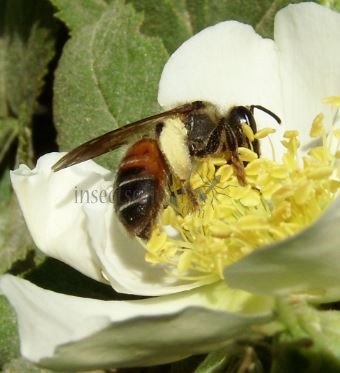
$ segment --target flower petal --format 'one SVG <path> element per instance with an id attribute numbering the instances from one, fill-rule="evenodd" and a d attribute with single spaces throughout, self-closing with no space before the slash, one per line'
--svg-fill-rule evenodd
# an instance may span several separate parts
<path id="1" fill-rule="evenodd" d="M 91 243 L 100 263 L 105 276 L 116 291 L 129 294 L 151 296 L 169 294 L 191 289 L 206 284 L 206 282 L 182 281 L 167 271 L 167 266 L 156 266 L 145 261 L 145 249 L 142 245 L 136 238 L 129 236 L 118 220 L 112 205 L 108 204 L 93 204 L 84 206 L 88 218 L 87 223 L 87 228 L 91 239 Z"/>
<path id="2" fill-rule="evenodd" d="M 176 106 L 185 102 L 198 100 L 209 101 L 220 107 L 222 111 L 226 111 L 231 105 L 256 103 L 266 105 L 275 110 L 279 110 L 280 95 L 278 89 L 279 85 L 278 64 L 275 47 L 272 40 L 262 38 L 256 34 L 252 27 L 233 21 L 220 23 L 208 28 L 186 41 L 170 58 L 164 68 L 160 82 L 158 99 L 161 106 L 168 108 Z"/>
<path id="3" fill-rule="evenodd" d="M 112 202 L 112 181 L 104 181 L 111 178 L 111 174 L 105 169 L 90 161 L 54 173 L 50 167 L 62 156 L 57 153 L 51 153 L 40 158 L 35 169 L 31 170 L 23 165 L 11 174 L 12 182 L 29 229 L 36 244 L 44 253 L 68 264 L 86 275 L 102 282 L 108 282 L 114 287 L 116 291 L 138 295 L 159 295 L 173 293 L 201 286 L 203 282 L 186 282 L 178 280 L 166 272 L 164 268 L 156 267 L 144 260 L 145 250 L 139 242 L 127 234 L 117 219 Z M 99 199 L 101 191 L 105 191 L 103 202 Z"/>
<path id="4" fill-rule="evenodd" d="M 310 126 L 314 118 L 321 112 L 326 114 L 326 123 L 331 123 L 331 109 L 321 102 L 326 97 L 340 94 L 340 50 L 339 46 L 340 34 L 340 14 L 329 9 L 313 3 L 303 3 L 294 5 L 290 5 L 279 12 L 275 19 L 275 29 L 274 38 L 278 49 L 284 108 L 284 117 L 290 129 L 300 129 L 302 144 L 309 140 L 308 135 Z"/>
<path id="5" fill-rule="evenodd" d="M 163 363 L 180 359 L 191 354 L 206 352 L 225 345 L 229 337 L 239 334 L 253 324 L 267 322 L 272 316 L 273 299 L 256 296 L 243 292 L 229 289 L 222 283 L 204 287 L 199 290 L 184 292 L 178 295 L 135 301 L 103 301 L 63 295 L 42 289 L 24 280 L 7 275 L 0 278 L 0 288 L 17 311 L 22 354 L 27 359 L 53 369 L 70 369 L 75 370 L 116 367 L 141 366 Z"/>
<path id="6" fill-rule="evenodd" d="M 257 104 L 264 106 L 281 117 L 282 115 L 280 77 L 276 46 L 272 40 L 264 39 L 255 33 L 252 27 L 235 21 L 227 21 L 205 29 L 185 42 L 170 58 L 164 68 L 160 81 L 158 99 L 160 105 L 166 108 L 171 108 L 183 103 L 198 100 L 208 101 L 216 105 L 223 114 L 232 106 Z M 281 134 L 284 128 L 277 125 L 273 118 L 257 110 L 255 116 L 259 129 L 265 127 L 275 127 Z M 271 158 L 272 154 L 270 143 L 267 139 L 261 141 L 262 154 Z M 281 143 L 272 137 L 277 153 L 282 152 Z"/>
<path id="7" fill-rule="evenodd" d="M 86 275 L 100 281 L 104 281 L 95 257 L 88 242 L 88 235 L 84 228 L 85 218 L 81 203 L 76 200 L 76 188 L 89 190 L 96 188 L 102 183 L 104 178 L 110 175 L 108 171 L 91 161 L 68 168 L 55 173 L 51 170 L 51 166 L 61 157 L 61 153 L 51 153 L 39 158 L 36 168 L 30 170 L 27 166 L 23 165 L 11 173 L 11 180 L 29 230 L 38 248 L 46 254 L 70 265 Z"/>
<path id="8" fill-rule="evenodd" d="M 340 295 L 340 238 L 339 234 L 340 218 L 340 196 L 317 222 L 300 233 L 285 240 L 275 243 L 255 252 L 237 263 L 225 269 L 224 274 L 226 282 L 232 287 L 261 294 L 280 295 L 306 294 L 310 297 L 323 301 L 337 299 Z"/>

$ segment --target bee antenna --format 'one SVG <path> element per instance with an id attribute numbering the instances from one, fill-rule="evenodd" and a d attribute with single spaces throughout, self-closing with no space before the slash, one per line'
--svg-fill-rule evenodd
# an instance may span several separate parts
<path id="1" fill-rule="evenodd" d="M 264 107 L 260 105 L 251 105 L 250 108 L 251 113 L 253 114 L 255 108 L 264 112 L 269 115 L 279 124 L 281 124 L 281 120 L 276 114 Z"/>

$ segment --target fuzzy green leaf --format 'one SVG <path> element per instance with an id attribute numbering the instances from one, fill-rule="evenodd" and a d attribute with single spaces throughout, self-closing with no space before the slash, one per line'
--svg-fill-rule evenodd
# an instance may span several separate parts
<path id="1" fill-rule="evenodd" d="M 7 154 L 18 134 L 18 121 L 13 119 L 0 119 L 0 161 L 4 168 L 0 180 L 0 194 L 1 198 L 0 203 L 0 274 L 12 268 L 13 264 L 21 260 L 25 259 L 29 251 L 34 247 L 15 197 L 12 192 L 9 174 L 9 169 L 6 165 Z"/>
<path id="2" fill-rule="evenodd" d="M 18 356 L 19 349 L 19 345 L 17 333 L 16 320 L 15 314 L 13 310 L 10 306 L 6 299 L 2 296 L 0 296 L 0 367 L 4 364 L 8 362 L 12 359 Z"/>
<path id="3" fill-rule="evenodd" d="M 6 96 L 12 112 L 18 116 L 23 105 L 33 111 L 36 99 L 40 93 L 44 82 L 43 79 L 47 71 L 47 66 L 54 54 L 54 46 L 52 9 L 49 3 L 43 0 L 11 0 L 7 2 L 5 19 L 4 34 L 6 45 L 5 67 L 6 81 Z"/>
<path id="4" fill-rule="evenodd" d="M 10 147 L 14 141 L 17 135 L 18 129 L 18 123 L 16 120 L 8 118 L 9 119 L 1 119 L 0 117 L 0 163 L 3 161 Z"/>
<path id="5" fill-rule="evenodd" d="M 66 24 L 70 31 L 73 33 L 84 27 L 96 22 L 100 17 L 102 13 L 106 10 L 107 6 L 107 2 L 104 0 L 84 0 L 80 1 L 58 0 L 51 0 L 51 2 L 59 11 L 54 15 Z"/>
<path id="6" fill-rule="evenodd" d="M 28 253 L 34 246 L 25 224 L 20 208 L 14 195 L 11 196 L 6 204 L 1 204 L 0 221 L 0 273 L 3 273 L 9 270 L 15 262 L 25 259 Z M 5 177 L 1 184 L 5 183 L 6 179 Z"/>
<path id="7" fill-rule="evenodd" d="M 0 2 L 0 118 L 3 118 L 7 116 L 6 98 L 5 89 L 5 81 L 6 77 L 5 68 L 5 47 L 6 49 L 4 34 L 5 13 L 6 9 L 6 3 L 7 2 L 4 1 Z"/>
<path id="8" fill-rule="evenodd" d="M 161 37 L 169 53 L 173 52 L 187 39 L 192 35 L 192 31 L 189 16 L 186 8 L 186 4 L 184 0 L 177 0 L 176 2 L 168 0 L 160 0 L 156 2 L 145 0 L 130 0 L 127 2 L 132 3 L 136 10 L 144 13 L 144 22 L 141 31 L 148 35 Z"/>
<path id="9" fill-rule="evenodd" d="M 31 164 L 33 160 L 31 125 L 32 118 L 38 108 L 37 101 L 43 86 L 49 63 L 54 55 L 54 42 L 56 26 L 51 5 L 46 0 L 2 0 L 0 7 L 1 16 L 0 37 L 0 118 L 6 121 L 14 117 L 18 120 L 16 127 L 18 142 L 18 149 L 17 162 L 23 162 Z M 14 135 L 12 130 L 10 137 Z"/>
<path id="10" fill-rule="evenodd" d="M 302 1 L 276 0 L 256 0 L 250 2 L 246 0 L 236 0 L 232 1 L 222 0 L 187 0 L 189 12 L 190 12 L 193 29 L 195 33 L 207 27 L 222 21 L 232 19 L 252 25 L 258 33 L 260 33 L 262 36 L 271 37 L 273 33 L 273 22 L 276 12 L 290 3 L 297 3 Z"/>
<path id="11" fill-rule="evenodd" d="M 142 23 L 142 17 L 135 12 L 131 5 L 125 5 L 121 2 L 117 1 L 107 8 L 98 21 L 92 25 L 83 28 L 70 40 L 66 46 L 57 71 L 55 85 L 54 108 L 56 125 L 59 131 L 59 141 L 62 149 L 69 150 L 83 142 L 127 123 L 144 117 L 159 111 L 156 98 L 158 83 L 162 68 L 168 56 L 162 42 L 156 38 L 150 38 L 142 35 L 139 30 Z M 111 166 L 116 158 L 111 155 L 102 159 L 102 165 Z"/>
<path id="12" fill-rule="evenodd" d="M 192 35 L 190 20 L 186 7 L 186 0 L 178 0 L 175 2 L 168 0 L 151 1 L 147 0 L 128 0 L 127 2 L 132 4 L 135 10 L 144 14 L 144 21 L 141 30 L 145 35 L 161 37 L 166 48 L 171 53 L 183 42 Z M 50 0 L 59 11 L 55 15 L 64 22 L 71 31 L 71 35 L 83 27 L 90 25 L 98 21 L 104 11 L 107 10 L 108 5 L 112 0 L 106 2 L 102 0 L 70 1 L 66 0 Z"/>

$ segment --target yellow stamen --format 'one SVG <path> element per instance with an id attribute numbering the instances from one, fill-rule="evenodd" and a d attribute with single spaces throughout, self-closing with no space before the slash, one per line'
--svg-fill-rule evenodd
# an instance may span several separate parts
<path id="1" fill-rule="evenodd" d="M 324 115 L 323 113 L 319 113 L 313 121 L 309 136 L 310 135 L 311 138 L 322 137 L 325 131 L 323 123 L 324 119 Z"/>
<path id="2" fill-rule="evenodd" d="M 333 106 L 340 107 L 340 96 L 331 96 L 326 98 L 322 101 L 325 103 Z"/>
<path id="3" fill-rule="evenodd" d="M 336 138 L 336 139 L 340 140 L 340 129 L 336 129 L 334 130 L 334 134 Z"/>
<path id="4" fill-rule="evenodd" d="M 242 124 L 242 128 L 243 132 L 250 142 L 253 142 L 255 138 L 254 135 L 254 133 L 252 129 L 249 125 L 245 124 Z"/>
<path id="5" fill-rule="evenodd" d="M 294 130 L 290 130 L 292 131 L 287 131 L 284 133 L 284 137 L 288 139 L 290 139 L 298 137 L 299 134 L 298 131 Z"/>
<path id="6" fill-rule="evenodd" d="M 186 280 L 199 281 L 206 279 L 223 278 L 223 269 L 257 249 L 276 240 L 280 240 L 296 233 L 316 220 L 335 197 L 340 187 L 338 162 L 340 151 L 329 146 L 334 142 L 339 143 L 340 130 L 326 131 L 323 123 L 324 119 L 320 113 L 313 122 L 310 137 L 319 137 L 323 144 L 311 149 L 304 158 L 299 158 L 299 131 L 286 131 L 282 142 L 286 149 L 281 162 L 260 158 L 251 149 L 240 147 L 238 153 L 241 160 L 248 163 L 244 169 L 247 185 L 241 186 L 235 174 L 233 166 L 227 163 L 225 159 L 210 157 L 198 160 L 190 181 L 199 205 L 196 209 L 192 207 L 192 202 L 188 196 L 177 192 L 180 188 L 174 187 L 172 199 L 176 201 L 170 205 L 162 212 L 161 225 L 155 228 L 150 239 L 146 244 L 146 260 L 155 264 L 160 263 L 167 264 L 167 268 L 173 269 L 176 276 Z M 248 140 L 260 139 L 274 132 L 272 129 L 264 129 L 254 134 L 249 126 L 243 125 L 243 131 Z M 168 225 L 177 230 L 178 235 L 176 239 L 167 235 L 163 227 Z M 332 97 L 333 103 L 337 101 Z"/>
<path id="7" fill-rule="evenodd" d="M 262 139 L 266 137 L 271 134 L 275 133 L 275 129 L 271 128 L 264 128 L 260 130 L 254 135 L 255 139 Z"/>
<path id="8" fill-rule="evenodd" d="M 254 160 L 258 158 L 258 154 L 253 151 L 247 148 L 241 147 L 239 147 L 238 150 L 238 152 L 240 159 L 241 160 L 245 162 L 249 162 Z"/>

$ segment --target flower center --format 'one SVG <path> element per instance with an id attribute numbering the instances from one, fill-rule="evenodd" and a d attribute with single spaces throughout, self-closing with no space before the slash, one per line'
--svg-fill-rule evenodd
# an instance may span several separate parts
<path id="1" fill-rule="evenodd" d="M 234 173 L 233 166 L 226 163 L 225 159 L 217 158 L 207 158 L 198 160 L 190 181 L 198 200 L 199 205 L 198 209 L 192 209 L 189 196 L 182 194 L 175 185 L 170 203 L 161 216 L 160 223 L 154 230 L 150 239 L 146 244 L 146 261 L 157 264 L 162 263 L 175 270 L 177 276 L 188 279 L 223 278 L 223 269 L 255 250 L 274 241 L 283 239 L 298 232 L 315 221 L 335 197 L 340 185 L 337 170 L 337 160 L 340 156 L 338 149 L 340 137 L 340 130 L 333 127 L 327 134 L 323 122 L 323 115 L 319 114 L 315 119 L 311 127 L 310 136 L 320 143 L 303 156 L 299 157 L 299 133 L 295 131 L 286 131 L 282 140 L 285 150 L 281 162 L 260 158 L 251 149 L 239 148 L 240 159 L 247 163 L 245 170 L 247 185 L 241 187 Z M 254 135 L 259 137 L 267 136 L 273 130 L 262 130 Z M 254 136 L 246 127 L 244 133 L 248 138 Z"/>

